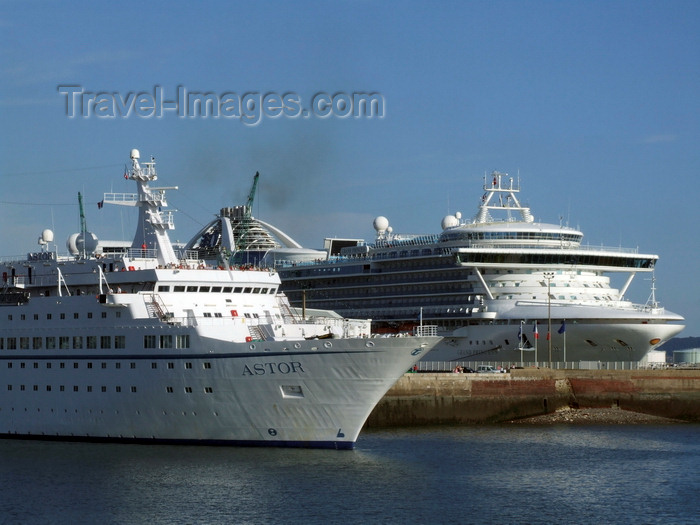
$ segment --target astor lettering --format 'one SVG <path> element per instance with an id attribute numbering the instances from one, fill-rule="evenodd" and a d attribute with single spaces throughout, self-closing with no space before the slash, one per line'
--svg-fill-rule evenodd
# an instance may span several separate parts
<path id="1" fill-rule="evenodd" d="M 241 375 L 255 375 L 301 373 L 305 372 L 300 362 L 291 361 L 293 362 L 274 362 L 256 363 L 252 365 L 244 365 L 243 374 Z"/>

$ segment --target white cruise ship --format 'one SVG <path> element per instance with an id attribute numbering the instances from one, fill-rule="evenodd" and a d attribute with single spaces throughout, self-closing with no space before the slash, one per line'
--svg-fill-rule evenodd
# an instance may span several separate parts
<path id="1" fill-rule="evenodd" d="M 423 322 L 438 326 L 438 334 L 445 338 L 422 359 L 432 361 L 479 361 L 520 362 L 637 361 L 682 330 L 683 317 L 663 309 L 654 299 L 653 271 L 659 256 L 628 249 L 583 246 L 583 232 L 564 226 L 535 222 L 530 210 L 518 201 L 519 181 L 498 172 L 486 177 L 476 216 L 465 221 L 458 212 L 442 219 L 442 233 L 431 235 L 395 235 L 386 218 L 380 216 L 373 222 L 378 235 L 373 245 L 357 239 L 326 239 L 324 250 L 303 250 L 286 236 L 262 221 L 253 221 L 257 233 L 255 242 L 243 247 L 252 252 L 251 260 L 278 267 L 283 288 L 293 305 L 336 310 L 343 315 L 372 318 L 374 330 L 386 332 L 405 331 Z M 648 304 L 634 304 L 624 298 L 636 274 L 650 275 L 652 284 Z M 235 228 L 240 223 L 222 210 L 221 217 L 199 233 L 188 246 L 199 249 L 222 228 L 218 223 L 232 221 Z M 622 276 L 620 289 L 611 287 L 610 275 L 615 273 Z"/>
<path id="2" fill-rule="evenodd" d="M 157 179 L 154 161 L 140 163 L 138 150 L 131 150 L 131 170 L 124 176 L 137 184 L 137 194 L 106 193 L 103 202 L 138 207 L 139 217 L 135 238 L 129 249 L 96 250 L 99 242 L 87 229 L 80 199 L 81 232 L 68 240 L 71 255 L 59 256 L 49 229 L 42 234 L 39 250 L 24 257 L 1 259 L 0 309 L 0 435 L 7 437 L 109 441 L 166 442 L 352 448 L 368 415 L 393 383 L 440 340 L 434 336 L 419 336 L 371 337 L 369 320 L 349 320 L 331 312 L 306 310 L 302 316 L 279 291 L 280 281 L 276 271 L 251 267 L 207 266 L 192 253 L 177 254 L 167 235 L 173 227 L 172 214 L 166 211 L 165 187 L 150 186 Z"/>

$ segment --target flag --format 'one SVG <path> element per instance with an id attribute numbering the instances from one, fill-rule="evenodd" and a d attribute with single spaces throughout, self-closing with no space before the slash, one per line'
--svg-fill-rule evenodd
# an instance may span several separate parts
<path id="1" fill-rule="evenodd" d="M 523 338 L 522 327 L 522 323 L 521 322 L 518 334 L 518 339 L 522 344 Z"/>
<path id="2" fill-rule="evenodd" d="M 101 201 L 97 203 L 98 209 L 102 209 L 102 208 L 104 204 L 104 200 Z"/>
<path id="3" fill-rule="evenodd" d="M 539 337 L 537 322 L 534 322 L 533 326 L 533 330 L 535 339 L 538 339 Z"/>
<path id="4" fill-rule="evenodd" d="M 561 334 L 565 333 L 566 329 L 565 321 L 563 321 L 560 328 L 558 329 L 558 333 Z"/>

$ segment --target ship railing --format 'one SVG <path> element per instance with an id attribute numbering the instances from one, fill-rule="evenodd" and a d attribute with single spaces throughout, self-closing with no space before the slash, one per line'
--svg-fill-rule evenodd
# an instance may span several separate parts
<path id="1" fill-rule="evenodd" d="M 385 239 L 379 239 L 373 244 L 369 244 L 370 247 L 379 248 L 396 247 L 413 246 L 417 246 L 429 244 L 433 244 L 439 241 L 440 234 L 429 234 L 425 235 L 413 234 L 397 234 L 392 237 Z"/>
<path id="2" fill-rule="evenodd" d="M 199 260 L 199 252 L 196 250 L 181 250 L 177 252 L 179 260 L 184 260 L 188 261 Z"/>
<path id="3" fill-rule="evenodd" d="M 132 193 L 104 193 L 104 202 L 112 204 L 130 204 L 138 202 L 139 200 L 138 194 Z"/>
<path id="4" fill-rule="evenodd" d="M 414 328 L 413 335 L 418 337 L 437 336 L 438 325 L 420 325 L 415 327 Z"/>
<path id="5" fill-rule="evenodd" d="M 156 259 L 158 253 L 157 249 L 151 248 L 129 248 L 126 254 L 128 258 L 133 259 Z"/>
<path id="6" fill-rule="evenodd" d="M 560 361 L 556 362 L 540 361 L 473 361 L 465 360 L 443 361 L 431 361 L 424 359 L 417 363 L 417 373 L 454 373 L 458 365 L 468 372 L 477 370 L 479 365 L 488 365 L 493 367 L 496 372 L 506 373 L 512 369 L 592 370 L 637 370 L 655 367 L 663 368 L 669 365 L 663 364 L 659 365 L 642 361 L 619 361 L 615 362 L 593 361 Z M 479 373 L 474 375 L 487 377 L 499 374 L 493 373 Z"/>
<path id="7" fill-rule="evenodd" d="M 547 249 L 576 251 L 597 252 L 616 253 L 639 254 L 639 248 L 629 248 L 618 246 L 592 245 L 588 244 L 582 245 L 578 245 L 574 243 L 560 242 L 549 240 L 540 242 L 534 241 L 515 243 L 510 243 L 490 242 L 486 243 L 476 242 L 469 242 L 459 246 L 454 246 L 455 249 L 465 248 L 474 249 L 513 249 L 517 250 L 538 249 Z"/>

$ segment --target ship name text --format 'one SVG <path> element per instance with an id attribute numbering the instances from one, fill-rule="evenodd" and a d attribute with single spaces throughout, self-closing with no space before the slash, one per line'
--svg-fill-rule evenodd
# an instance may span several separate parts
<path id="1" fill-rule="evenodd" d="M 242 375 L 267 375 L 296 373 L 297 374 L 305 372 L 300 362 L 296 361 L 292 361 L 288 362 L 274 362 L 256 363 L 252 365 L 244 365 Z"/>

